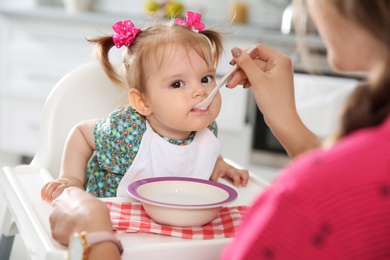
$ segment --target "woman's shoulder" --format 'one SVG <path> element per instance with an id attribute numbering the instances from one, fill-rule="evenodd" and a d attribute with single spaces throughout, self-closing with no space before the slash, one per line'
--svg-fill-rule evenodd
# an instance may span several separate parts
<path id="1" fill-rule="evenodd" d="M 282 174 L 288 181 L 296 184 L 303 185 L 307 182 L 311 187 L 315 184 L 319 186 L 323 186 L 324 182 L 342 182 L 346 184 L 351 181 L 355 182 L 365 182 L 373 179 L 373 176 L 383 176 L 390 172 L 390 153 L 389 149 L 390 145 L 390 117 L 385 122 L 378 126 L 362 129 L 340 140 L 330 148 L 318 149 L 302 155 L 295 159 L 283 172 L 287 174 Z"/>
<path id="2" fill-rule="evenodd" d="M 296 245 L 303 248 L 300 253 L 309 255 L 330 256 L 330 258 L 339 258 L 347 252 L 350 257 L 352 252 L 361 255 L 370 252 L 361 242 L 368 239 L 377 241 L 388 251 L 388 238 L 383 234 L 388 234 L 389 227 L 388 222 L 384 217 L 390 214 L 389 200 L 390 196 L 390 153 L 388 148 L 390 144 L 390 121 L 388 120 L 381 125 L 360 130 L 342 139 L 331 148 L 312 151 L 297 158 L 285 169 L 268 189 L 257 198 L 248 211 L 246 221 L 243 221 L 242 230 L 237 237 L 245 237 L 258 248 L 271 248 L 279 254 L 286 252 L 291 255 L 288 249 L 297 241 Z M 286 234 L 290 234 L 301 239 L 286 240 Z M 348 241 L 347 251 L 345 245 L 338 246 L 344 241 Z M 240 246 L 246 250 L 248 243 L 244 243 Z M 286 241 L 290 243 L 288 248 L 282 245 Z M 240 250 L 238 241 L 236 249 Z"/>

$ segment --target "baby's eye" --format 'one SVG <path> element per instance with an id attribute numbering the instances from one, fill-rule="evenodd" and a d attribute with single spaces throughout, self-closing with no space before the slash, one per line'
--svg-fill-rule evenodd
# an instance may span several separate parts
<path id="1" fill-rule="evenodd" d="M 205 83 L 209 83 L 213 81 L 213 76 L 207 76 L 201 79 L 203 80 L 200 82 Z"/>
<path id="2" fill-rule="evenodd" d="M 179 88 L 183 86 L 184 85 L 181 81 L 177 81 L 171 84 L 172 89 L 173 88 Z"/>

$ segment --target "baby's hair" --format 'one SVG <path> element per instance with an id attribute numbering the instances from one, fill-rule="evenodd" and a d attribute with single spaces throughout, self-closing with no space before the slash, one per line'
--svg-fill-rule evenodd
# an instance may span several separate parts
<path id="1" fill-rule="evenodd" d="M 175 45 L 182 47 L 195 50 L 199 56 L 203 58 L 211 69 L 216 69 L 223 51 L 223 39 L 221 34 L 215 30 L 209 29 L 202 30 L 197 33 L 182 25 L 177 25 L 174 20 L 151 25 L 141 30 L 137 35 L 129 47 L 122 46 L 125 48 L 122 59 L 123 65 L 118 69 L 113 66 L 109 59 L 109 52 L 115 45 L 111 36 L 103 36 L 87 40 L 96 44 L 95 51 L 104 70 L 110 79 L 117 85 L 132 88 L 137 88 L 141 93 L 145 91 L 144 86 L 149 75 L 147 74 L 152 66 L 159 66 L 162 61 L 162 55 L 157 55 L 165 52 L 164 47 Z"/>

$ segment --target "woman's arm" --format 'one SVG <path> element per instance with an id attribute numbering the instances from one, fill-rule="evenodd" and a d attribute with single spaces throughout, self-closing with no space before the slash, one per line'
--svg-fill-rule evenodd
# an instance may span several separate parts
<path id="1" fill-rule="evenodd" d="M 229 88 L 235 87 L 239 84 L 243 84 L 246 87 L 252 86 L 252 91 L 257 105 L 264 116 L 264 120 L 275 136 L 283 146 L 292 159 L 303 152 L 321 145 L 320 139 L 309 130 L 303 123 L 296 110 L 294 92 L 293 67 L 290 58 L 264 45 L 259 44 L 254 52 L 250 55 L 245 52 L 233 47 L 232 52 L 234 59 L 234 63 L 237 63 L 241 69 L 232 77 L 228 84 Z"/>

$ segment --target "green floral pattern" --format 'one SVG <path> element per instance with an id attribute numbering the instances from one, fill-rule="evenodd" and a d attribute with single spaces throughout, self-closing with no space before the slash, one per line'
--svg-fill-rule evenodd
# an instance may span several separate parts
<path id="1" fill-rule="evenodd" d="M 139 150 L 142 137 L 146 130 L 146 118 L 129 107 L 114 110 L 108 118 L 99 120 L 95 123 L 94 132 L 96 150 L 89 162 L 86 169 L 86 177 L 84 185 L 85 190 L 96 197 L 112 197 L 116 196 L 116 190 L 122 178 L 133 162 Z M 186 145 L 192 142 L 195 135 L 195 131 L 188 138 L 181 140 L 172 139 L 162 136 L 166 140 L 171 143 L 177 145 Z M 208 128 L 217 136 L 217 125 L 215 121 L 210 124 Z"/>

